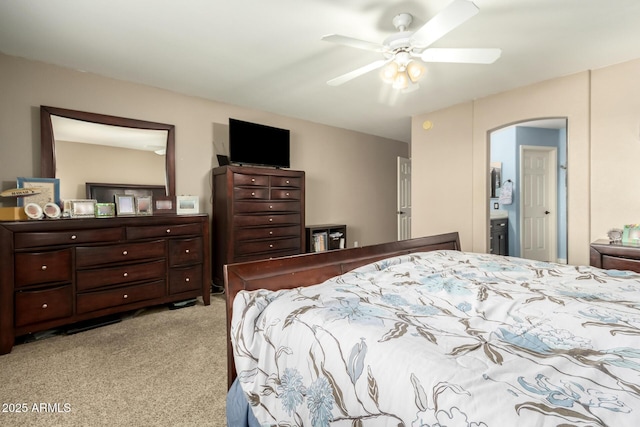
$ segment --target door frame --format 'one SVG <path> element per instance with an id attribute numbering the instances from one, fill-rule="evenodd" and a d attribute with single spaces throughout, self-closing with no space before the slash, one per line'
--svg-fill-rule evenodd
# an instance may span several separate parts
<path id="1" fill-rule="evenodd" d="M 549 164 L 547 176 L 547 190 L 549 195 L 548 204 L 549 215 L 547 235 L 547 239 L 549 243 L 549 262 L 557 262 L 557 235 L 558 207 L 557 199 L 558 195 L 557 191 L 558 187 L 557 168 L 558 148 L 551 146 L 541 146 L 521 145 L 519 153 L 519 182 L 520 204 L 519 226 L 520 234 L 520 256 L 524 257 L 525 228 L 524 225 L 524 203 L 525 199 L 524 170 L 523 164 L 525 151 L 546 151 L 549 159 Z"/>

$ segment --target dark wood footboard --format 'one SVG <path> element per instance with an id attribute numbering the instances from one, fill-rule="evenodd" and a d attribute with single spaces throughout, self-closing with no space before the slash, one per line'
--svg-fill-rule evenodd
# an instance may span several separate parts
<path id="1" fill-rule="evenodd" d="M 242 290 L 266 289 L 270 290 L 287 289 L 314 285 L 369 263 L 382 259 L 405 254 L 438 250 L 460 250 L 459 236 L 457 232 L 362 247 L 298 255 L 273 259 L 226 265 L 224 267 L 224 279 L 226 296 L 227 332 L 228 386 L 231 386 L 236 374 L 230 338 L 230 329 L 233 301 L 237 293 Z"/>

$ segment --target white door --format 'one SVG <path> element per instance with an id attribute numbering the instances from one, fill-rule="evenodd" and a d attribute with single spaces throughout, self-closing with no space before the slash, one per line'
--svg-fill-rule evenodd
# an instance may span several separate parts
<path id="1" fill-rule="evenodd" d="M 521 146 L 520 153 L 520 180 L 521 202 L 520 206 L 521 212 L 521 257 L 529 259 L 556 262 L 556 222 L 557 218 L 556 205 L 557 178 L 556 167 L 557 150 L 555 147 Z"/>
<path id="2" fill-rule="evenodd" d="M 397 164 L 397 236 L 398 240 L 405 240 L 411 238 L 411 160 L 406 158 L 398 157 Z"/>

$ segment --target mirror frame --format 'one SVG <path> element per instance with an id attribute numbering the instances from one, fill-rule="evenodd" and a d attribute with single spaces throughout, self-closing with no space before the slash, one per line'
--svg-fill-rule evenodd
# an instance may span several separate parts
<path id="1" fill-rule="evenodd" d="M 175 126 L 173 125 L 100 114 L 66 109 L 47 106 L 40 106 L 41 142 L 41 176 L 44 178 L 55 178 L 56 168 L 55 139 L 53 133 L 53 128 L 51 118 L 52 115 L 94 123 L 139 129 L 162 130 L 168 130 L 166 146 L 165 165 L 166 187 L 167 196 L 171 196 L 175 195 Z"/>

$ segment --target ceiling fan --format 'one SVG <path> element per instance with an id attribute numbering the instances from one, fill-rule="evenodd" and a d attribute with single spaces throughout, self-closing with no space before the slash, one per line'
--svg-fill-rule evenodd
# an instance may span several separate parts
<path id="1" fill-rule="evenodd" d="M 424 74 L 425 70 L 423 62 L 439 62 L 489 64 L 497 60 L 501 54 L 501 50 L 496 48 L 430 48 L 430 46 L 446 34 L 462 24 L 479 12 L 478 6 L 468 0 L 455 0 L 416 31 L 409 31 L 408 28 L 412 21 L 412 15 L 405 13 L 398 14 L 393 19 L 393 23 L 398 32 L 385 39 L 382 44 L 362 40 L 335 34 L 325 35 L 322 40 L 360 49 L 382 53 L 383 58 L 330 80 L 326 83 L 332 86 L 338 86 L 371 71 L 382 68 L 382 79 L 397 89 L 406 89 L 409 85 L 417 82 Z"/>

